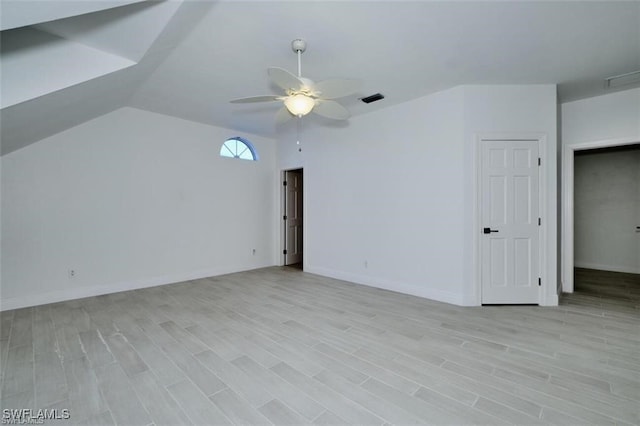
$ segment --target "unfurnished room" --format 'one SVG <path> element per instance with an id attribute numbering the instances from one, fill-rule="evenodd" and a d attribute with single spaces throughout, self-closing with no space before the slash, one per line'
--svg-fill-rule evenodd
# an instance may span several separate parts
<path id="1" fill-rule="evenodd" d="M 409 1 L 1 0 L 0 11 L 0 405 L 3 424 L 98 425 L 640 425 L 640 1 Z"/>

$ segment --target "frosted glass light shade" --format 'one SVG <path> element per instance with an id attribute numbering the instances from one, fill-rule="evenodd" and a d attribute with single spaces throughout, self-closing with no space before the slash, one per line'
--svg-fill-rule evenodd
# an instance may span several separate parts
<path id="1" fill-rule="evenodd" d="M 315 105 L 315 102 L 313 98 L 306 96 L 302 94 L 297 94 L 289 97 L 285 99 L 284 103 L 289 112 L 294 115 L 299 116 L 303 116 L 307 114 L 312 110 Z"/>

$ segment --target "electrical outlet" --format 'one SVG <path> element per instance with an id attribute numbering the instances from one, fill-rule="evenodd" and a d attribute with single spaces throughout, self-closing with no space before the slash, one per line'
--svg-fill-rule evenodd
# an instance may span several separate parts
<path id="1" fill-rule="evenodd" d="M 368 268 L 368 261 L 366 260 L 365 259 L 364 264 L 365 269 Z"/>
<path id="2" fill-rule="evenodd" d="M 72 269 L 69 269 L 68 271 L 68 275 L 69 279 L 73 279 L 75 278 L 77 273 L 76 270 Z"/>

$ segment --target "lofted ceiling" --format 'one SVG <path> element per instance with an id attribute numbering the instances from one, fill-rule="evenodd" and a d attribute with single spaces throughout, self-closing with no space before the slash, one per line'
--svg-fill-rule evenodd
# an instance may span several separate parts
<path id="1" fill-rule="evenodd" d="M 4 154 L 121 107 L 129 106 L 249 133 L 273 137 L 277 131 L 274 118 L 279 104 L 229 105 L 229 99 L 281 93 L 268 82 L 266 68 L 274 65 L 296 71 L 296 58 L 289 45 L 294 38 L 304 38 L 309 45 L 302 57 L 302 75 L 315 80 L 338 77 L 359 78 L 363 83 L 362 93 L 340 100 L 355 116 L 462 84 L 557 84 L 561 102 L 608 93 L 604 78 L 640 70 L 640 1 L 395 1 L 219 1 L 172 0 L 156 1 L 110 1 L 2 0 L 2 109 L 0 113 L 2 148 Z M 378 103 L 364 104 L 357 98 L 379 92 L 387 97 Z M 344 125 L 313 117 L 313 123 L 320 126 Z"/>

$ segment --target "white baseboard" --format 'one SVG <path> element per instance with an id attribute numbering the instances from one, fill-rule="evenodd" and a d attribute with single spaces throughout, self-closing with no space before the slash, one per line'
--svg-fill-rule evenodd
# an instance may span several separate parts
<path id="1" fill-rule="evenodd" d="M 463 306 L 464 299 L 462 294 L 427 288 L 404 283 L 401 283 L 376 277 L 364 276 L 341 271 L 337 271 L 321 267 L 305 266 L 305 272 L 307 272 L 364 285 L 396 292 L 420 297 L 432 300 Z"/>
<path id="2" fill-rule="evenodd" d="M 558 306 L 559 304 L 559 297 L 556 293 L 552 295 L 548 295 L 545 300 L 544 300 L 538 305 L 543 306 Z"/>
<path id="3" fill-rule="evenodd" d="M 640 268 L 636 268 L 629 266 L 609 265 L 593 263 L 576 261 L 575 260 L 574 267 L 591 269 L 607 271 L 629 273 L 640 274 Z"/>
<path id="4" fill-rule="evenodd" d="M 3 298 L 0 302 L 0 311 L 16 309 L 53 303 L 113 293 L 163 285 L 204 278 L 272 266 L 272 263 L 267 265 L 247 267 L 223 267 L 193 271 L 184 273 L 136 280 L 96 286 L 70 288 L 35 294 L 11 298 Z"/>

